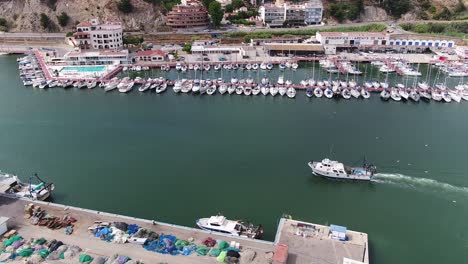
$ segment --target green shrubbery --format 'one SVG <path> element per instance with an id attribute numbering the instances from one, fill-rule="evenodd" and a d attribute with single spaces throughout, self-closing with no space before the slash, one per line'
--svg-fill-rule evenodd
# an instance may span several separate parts
<path id="1" fill-rule="evenodd" d="M 468 38 L 468 22 L 451 22 L 449 23 L 405 23 L 400 25 L 404 30 L 411 31 L 417 33 L 421 33 L 436 34 L 464 38 Z"/>
<path id="2" fill-rule="evenodd" d="M 254 38 L 270 38 L 274 36 L 278 36 L 291 35 L 300 36 L 315 35 L 318 30 L 316 29 L 297 29 L 293 30 L 268 31 L 241 32 L 231 32 L 224 35 L 226 37 L 244 37 L 244 41 L 247 42 Z M 322 32 L 383 32 L 387 27 L 383 24 L 367 24 L 369 25 L 346 27 L 337 27 L 319 30 Z"/>

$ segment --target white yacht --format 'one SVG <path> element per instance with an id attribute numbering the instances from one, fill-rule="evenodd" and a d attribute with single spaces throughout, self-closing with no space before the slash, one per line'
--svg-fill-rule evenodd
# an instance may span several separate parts
<path id="1" fill-rule="evenodd" d="M 29 182 L 25 183 L 21 182 L 17 176 L 0 172 L 0 193 L 4 193 L 18 197 L 27 198 L 34 200 L 40 200 L 42 201 L 48 198 L 52 193 L 55 187 L 53 183 L 48 183 L 40 179 L 37 174 L 35 174 L 29 178 Z M 32 183 L 35 178 L 39 183 L 35 184 Z"/>
<path id="2" fill-rule="evenodd" d="M 167 87 L 167 83 L 163 82 L 165 83 L 163 83 L 157 87 L 155 91 L 159 94 L 160 93 L 164 93 L 162 92 L 166 91 Z"/>
<path id="3" fill-rule="evenodd" d="M 272 96 L 276 96 L 278 94 L 279 90 L 280 89 L 276 86 L 274 86 L 270 88 L 270 93 Z"/>
<path id="4" fill-rule="evenodd" d="M 221 84 L 219 88 L 219 92 L 221 95 L 227 92 L 227 88 L 228 88 L 226 84 Z"/>
<path id="5" fill-rule="evenodd" d="M 363 167 L 348 167 L 337 161 L 333 161 L 327 158 L 320 161 L 311 161 L 307 164 L 312 170 L 312 174 L 319 176 L 336 179 L 340 179 L 361 180 L 370 181 L 373 176 L 377 171 L 375 166 L 366 163 L 365 161 Z"/>
<path id="6" fill-rule="evenodd" d="M 313 92 L 315 96 L 315 97 L 320 98 L 323 96 L 323 91 L 322 89 L 317 87 L 318 88 L 315 88 Z"/>
<path id="7" fill-rule="evenodd" d="M 288 97 L 289 98 L 294 98 L 296 96 L 296 92 L 295 88 L 291 87 L 289 89 L 288 87 L 286 94 Z"/>
<path id="8" fill-rule="evenodd" d="M 370 98 L 370 94 L 367 90 L 363 89 L 361 91 L 361 95 L 364 99 L 368 99 Z"/>
<path id="9" fill-rule="evenodd" d="M 278 93 L 282 96 L 284 96 L 286 94 L 287 90 L 287 88 L 283 86 L 282 86 L 278 88 Z"/>
<path id="10" fill-rule="evenodd" d="M 263 228 L 261 225 L 255 226 L 251 224 L 247 224 L 240 221 L 235 221 L 226 219 L 226 217 L 219 215 L 215 216 L 211 216 L 210 218 L 201 218 L 196 221 L 196 225 L 200 228 L 207 231 L 214 232 L 236 236 L 245 237 L 254 239 L 259 238 L 263 235 Z"/>

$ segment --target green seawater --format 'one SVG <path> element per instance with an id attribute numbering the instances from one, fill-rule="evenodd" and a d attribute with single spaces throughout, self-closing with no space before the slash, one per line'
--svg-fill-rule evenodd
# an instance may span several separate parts
<path id="1" fill-rule="evenodd" d="M 116 91 L 106 93 L 101 89 L 54 89 L 42 90 L 23 86 L 19 80 L 15 56 L 0 56 L 0 169 L 17 174 L 24 179 L 34 172 L 55 183 L 54 202 L 195 227 L 195 220 L 221 212 L 231 219 L 244 219 L 265 225 L 267 240 L 274 239 L 278 218 L 285 212 L 297 219 L 323 224 L 336 224 L 369 234 L 372 263 L 465 263 L 468 256 L 468 174 L 465 166 L 468 159 L 468 103 L 410 103 L 382 102 L 375 93 L 370 100 L 333 100 L 309 98 L 300 90 L 294 100 L 285 97 L 211 96 L 174 95 L 171 88 L 165 94 L 139 93 L 136 89 L 128 94 L 120 94 Z M 307 165 L 308 160 L 330 157 L 357 166 L 365 154 L 378 167 L 379 173 L 372 183 L 334 181 L 313 177 Z M 298 80 L 313 73 L 309 65 L 302 65 L 296 73 L 285 71 L 286 78 Z M 272 79 L 278 77 L 278 71 L 267 74 Z M 448 79 L 451 88 L 459 79 Z M 393 75 L 388 78 L 397 82 L 402 79 Z M 177 73 L 169 72 L 170 77 L 177 78 Z M 222 76 L 230 79 L 230 72 Z M 419 69 L 426 73 L 425 65 Z M 141 71 L 140 76 L 150 75 Z"/>

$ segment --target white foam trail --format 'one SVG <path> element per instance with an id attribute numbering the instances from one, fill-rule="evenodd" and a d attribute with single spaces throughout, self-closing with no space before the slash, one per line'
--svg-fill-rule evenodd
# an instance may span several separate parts
<path id="1" fill-rule="evenodd" d="M 455 186 L 450 184 L 438 181 L 433 179 L 421 178 L 398 174 L 379 173 L 374 176 L 373 180 L 374 182 L 394 184 L 404 187 L 415 188 L 415 189 L 424 188 L 439 191 L 453 192 L 464 193 L 468 194 L 468 187 Z"/>

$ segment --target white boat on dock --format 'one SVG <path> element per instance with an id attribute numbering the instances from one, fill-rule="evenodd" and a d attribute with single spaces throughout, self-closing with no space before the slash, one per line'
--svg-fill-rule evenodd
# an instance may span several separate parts
<path id="1" fill-rule="evenodd" d="M 210 232 L 214 232 L 218 233 L 255 239 L 260 238 L 263 234 L 263 228 L 261 225 L 257 226 L 247 223 L 240 221 L 235 221 L 226 219 L 226 217 L 219 215 L 215 216 L 211 216 L 210 218 L 202 218 L 197 220 L 196 223 L 197 226 L 202 229 Z"/>

